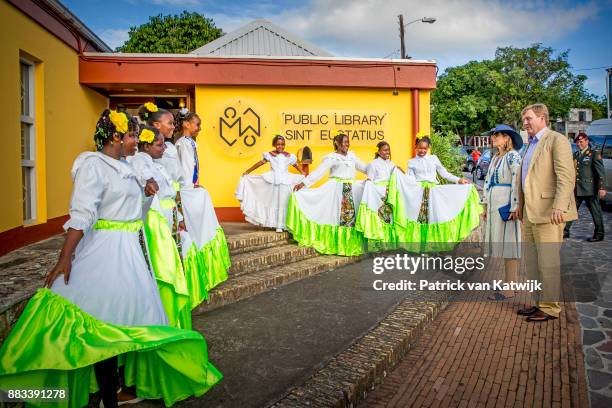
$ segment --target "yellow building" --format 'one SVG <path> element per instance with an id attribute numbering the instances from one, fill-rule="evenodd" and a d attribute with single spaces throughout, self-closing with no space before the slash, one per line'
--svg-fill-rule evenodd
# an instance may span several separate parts
<path id="1" fill-rule="evenodd" d="M 210 192 L 220 220 L 244 220 L 233 193 L 244 170 L 261 158 L 261 153 L 270 150 L 273 136 L 280 133 L 287 138 L 287 150 L 293 153 L 308 146 L 313 154 L 312 169 L 318 165 L 325 154 L 332 151 L 331 139 L 339 130 L 349 134 L 353 151 L 366 163 L 373 158 L 376 143 L 383 139 L 391 144 L 394 161 L 403 166 L 411 156 L 416 132 L 430 129 L 430 92 L 435 86 L 436 65 L 434 61 L 335 58 L 264 20 L 258 20 L 187 54 L 129 54 L 113 53 L 75 17 L 53 0 L 39 1 L 12 1 L 0 3 L 2 15 L 8 16 L 0 31 L 7 40 L 0 44 L 9 62 L 3 62 L 0 78 L 6 96 L 1 102 L 9 118 L 9 140 L 6 158 L 0 165 L 8 181 L 5 190 L 8 194 L 1 204 L 0 253 L 59 231 L 67 213 L 71 186 L 70 169 L 72 161 L 81 151 L 93 149 L 92 132 L 99 113 L 107 106 L 135 111 L 142 103 L 150 101 L 175 112 L 181 105 L 196 111 L 203 121 L 202 131 L 197 139 L 201 172 L 200 181 Z M 23 114 L 27 104 L 20 106 L 20 82 L 27 91 L 33 108 L 31 117 Z M 42 10 L 38 4 L 54 5 Z M 22 35 L 10 36 L 18 28 Z M 30 153 L 23 153 L 29 142 Z"/>
<path id="2" fill-rule="evenodd" d="M 220 220 L 243 220 L 234 192 L 242 172 L 261 159 L 261 153 L 272 149 L 271 141 L 275 134 L 283 134 L 287 140 L 287 150 L 293 153 L 307 146 L 313 151 L 312 168 L 317 166 L 325 154 L 332 151 L 331 139 L 339 130 L 349 134 L 353 151 L 366 163 L 373 158 L 376 144 L 383 139 L 391 144 L 394 161 L 403 166 L 411 156 L 416 133 L 430 130 L 430 91 L 435 87 L 436 66 L 434 61 L 336 58 L 265 20 L 257 20 L 186 55 L 85 53 L 81 59 L 80 82 L 110 96 L 110 107 L 122 106 L 135 111 L 142 102 L 152 101 L 164 108 L 172 110 L 184 105 L 198 113 L 203 122 L 202 131 L 197 139 L 200 164 L 200 181 L 210 192 Z"/>
<path id="3" fill-rule="evenodd" d="M 0 26 L 0 51 L 2 58 L 0 65 L 0 88 L 2 92 L 0 107 L 4 120 L 2 159 L 0 163 L 0 173 L 3 177 L 0 205 L 0 254 L 58 232 L 66 218 L 72 184 L 70 177 L 71 164 L 78 153 L 93 147 L 91 136 L 98 116 L 108 103 L 107 97 L 78 83 L 79 55 L 87 51 L 111 51 L 108 47 L 63 6 L 55 1 L 3 0 L 0 4 L 0 15 L 2 19 Z"/>

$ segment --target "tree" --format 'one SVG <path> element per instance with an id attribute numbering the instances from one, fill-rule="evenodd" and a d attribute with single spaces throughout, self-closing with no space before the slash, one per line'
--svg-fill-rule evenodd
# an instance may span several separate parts
<path id="1" fill-rule="evenodd" d="M 545 103 L 549 108 L 551 120 L 558 118 L 565 118 L 572 107 L 587 107 L 593 109 L 594 119 L 602 117 L 603 113 L 601 99 L 587 92 L 584 87 L 586 76 L 573 74 L 568 59 L 569 50 L 556 54 L 552 48 L 535 44 L 527 48 L 504 47 L 497 49 L 494 60 L 472 61 L 462 66 L 448 68 L 438 80 L 438 86 L 432 96 L 432 124 L 435 129 L 464 135 L 478 134 L 489 129 L 498 123 L 505 123 L 520 128 L 520 112 L 524 106 L 537 102 Z"/>
<path id="2" fill-rule="evenodd" d="M 146 53 L 187 53 L 223 35 L 223 31 L 215 26 L 213 20 L 195 12 L 184 11 L 179 15 L 159 15 L 150 17 L 148 22 L 136 27 L 130 27 L 129 38 L 122 46 L 118 47 L 116 51 L 123 52 Z"/>

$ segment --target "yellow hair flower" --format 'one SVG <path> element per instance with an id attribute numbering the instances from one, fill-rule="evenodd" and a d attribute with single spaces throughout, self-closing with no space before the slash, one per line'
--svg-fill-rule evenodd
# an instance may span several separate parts
<path id="1" fill-rule="evenodd" d="M 118 133 L 124 134 L 128 132 L 128 118 L 124 112 L 119 112 L 111 109 L 109 117 L 115 128 Z"/>
<path id="2" fill-rule="evenodd" d="M 152 144 L 155 139 L 155 133 L 148 129 L 143 129 L 139 136 L 139 142 L 144 142 L 150 144 L 151 142 Z"/>
<path id="3" fill-rule="evenodd" d="M 154 103 L 150 102 L 146 102 L 145 104 L 144 102 L 144 107 L 150 112 L 157 112 L 158 110 L 158 108 Z"/>
<path id="4" fill-rule="evenodd" d="M 426 136 L 430 136 L 429 135 L 422 131 L 419 131 L 416 135 L 416 139 L 419 139 Z"/>

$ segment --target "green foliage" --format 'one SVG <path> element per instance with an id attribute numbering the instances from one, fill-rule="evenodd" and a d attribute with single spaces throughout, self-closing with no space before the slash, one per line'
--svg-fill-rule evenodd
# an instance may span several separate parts
<path id="1" fill-rule="evenodd" d="M 129 38 L 122 46 L 118 47 L 115 51 L 134 53 L 187 53 L 201 46 L 218 38 L 223 35 L 223 31 L 215 26 L 213 20 L 195 12 L 184 11 L 179 15 L 159 15 L 150 17 L 148 22 L 136 27 L 130 27 Z"/>
<path id="2" fill-rule="evenodd" d="M 449 132 L 445 134 L 439 132 L 435 132 L 430 135 L 431 143 L 430 153 L 437 156 L 444 167 L 453 174 L 458 176 L 462 176 L 462 172 L 466 159 L 466 158 L 459 148 L 460 144 L 460 140 L 457 135 Z M 442 179 L 441 182 L 445 182 Z"/>
<path id="3" fill-rule="evenodd" d="M 520 128 L 520 111 L 527 105 L 538 102 L 545 103 L 549 108 L 551 120 L 566 117 L 570 108 L 593 108 L 594 120 L 604 114 L 602 99 L 587 92 L 584 87 L 585 75 L 573 75 L 568 59 L 569 50 L 556 54 L 552 48 L 536 44 L 526 48 L 505 47 L 497 49 L 494 60 L 472 61 L 462 66 L 448 68 L 439 78 L 437 88 L 432 95 L 432 124 L 435 130 L 451 131 L 457 134 L 470 135 L 479 134 L 500 123 L 510 124 L 516 128 Z"/>

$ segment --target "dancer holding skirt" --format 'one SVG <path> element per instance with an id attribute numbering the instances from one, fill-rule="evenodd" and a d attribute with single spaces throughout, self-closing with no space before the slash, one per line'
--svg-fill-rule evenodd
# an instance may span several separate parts
<path id="1" fill-rule="evenodd" d="M 390 146 L 386 141 L 382 141 L 377 144 L 377 149 L 374 160 L 368 164 L 367 171 L 368 178 L 365 184 L 364 191 L 357 217 L 356 228 L 363 233 L 369 244 L 375 244 L 370 249 L 384 249 L 387 245 L 380 246 L 379 244 L 391 244 L 396 242 L 395 230 L 393 224 L 393 208 L 388 202 L 389 183 L 392 176 L 400 177 L 405 184 L 415 184 L 414 177 L 405 175 L 402 169 L 395 165 L 391 160 L 391 151 Z"/>
<path id="2" fill-rule="evenodd" d="M 305 175 L 298 166 L 296 156 L 285 151 L 285 140 L 283 136 L 277 135 L 272 139 L 272 144 L 275 150 L 263 153 L 263 158 L 248 169 L 241 178 L 235 196 L 241 203 L 241 208 L 246 220 L 252 224 L 266 227 L 275 228 L 277 232 L 283 232 L 286 228 L 285 222 L 287 205 L 293 186 L 301 182 Z M 271 171 L 258 175 L 249 175 L 253 171 L 266 163 L 270 163 Z M 293 174 L 288 171 L 289 166 L 293 166 L 301 175 Z"/>
<path id="3" fill-rule="evenodd" d="M 339 134 L 333 139 L 335 151 L 325 156 L 320 166 L 294 188 L 295 192 L 289 199 L 286 222 L 288 230 L 293 234 L 293 238 L 301 245 L 312 247 L 320 253 L 350 256 L 361 255 L 364 251 L 364 238 L 362 233 L 355 228 L 356 217 L 363 193 L 364 181 L 355 180 L 356 170 L 366 173 L 366 167 L 363 163 L 354 153 L 349 151 L 350 142 L 348 136 L 344 134 Z M 319 188 L 309 189 L 302 189 L 315 183 L 325 175 L 329 169 L 330 179 Z"/>
<path id="4" fill-rule="evenodd" d="M 389 189 L 388 202 L 393 207 L 394 227 L 398 242 L 405 244 L 404 248 L 415 251 L 433 251 L 450 250 L 459 242 L 465 239 L 479 223 L 479 216 L 482 211 L 476 189 L 466 180 L 449 173 L 440 162 L 437 156 L 427 154 L 431 143 L 429 137 L 422 137 L 416 141 L 416 157 L 410 160 L 407 165 L 408 175 L 415 178 L 417 186 L 402 178 L 392 177 Z M 454 184 L 439 185 L 437 175 Z"/>

